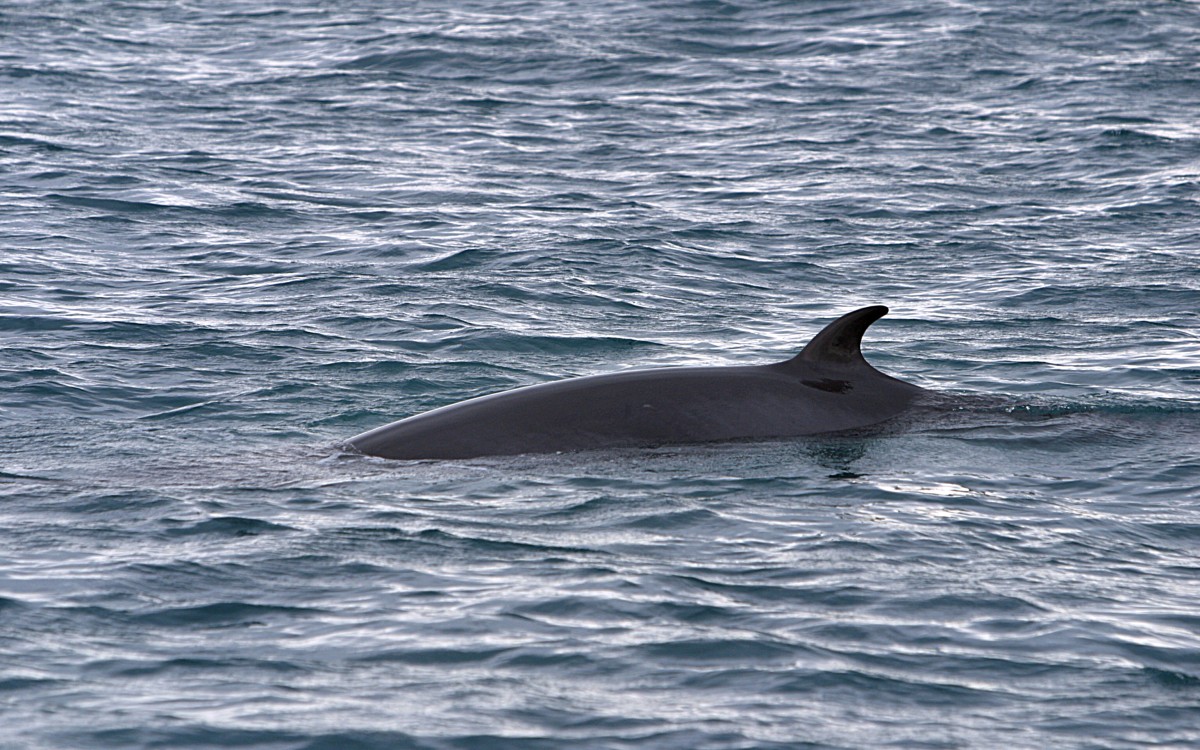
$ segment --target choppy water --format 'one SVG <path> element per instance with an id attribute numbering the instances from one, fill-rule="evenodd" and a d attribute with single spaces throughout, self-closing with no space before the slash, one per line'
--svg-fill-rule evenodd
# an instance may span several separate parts
<path id="1" fill-rule="evenodd" d="M 1189 2 L 467 2 L 341 3 L 6 2 L 0 12 L 0 741 L 13 748 L 528 748 L 1193 747 L 1200 743 L 1200 191 L 1200 8 Z M 894 309 L 868 333 L 867 356 L 883 370 L 940 392 L 990 397 L 867 435 L 442 463 L 386 462 L 341 453 L 338 440 L 410 413 L 506 387 L 639 365 L 761 363 L 790 357 L 829 318 L 870 302 Z"/>

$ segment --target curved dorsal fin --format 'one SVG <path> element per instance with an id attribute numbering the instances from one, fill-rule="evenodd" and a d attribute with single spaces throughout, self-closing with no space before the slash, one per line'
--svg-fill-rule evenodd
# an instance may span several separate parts
<path id="1" fill-rule="evenodd" d="M 815 336 L 799 354 L 782 364 L 786 367 L 797 366 L 802 364 L 813 365 L 829 364 L 834 365 L 847 365 L 858 364 L 870 366 L 863 357 L 860 349 L 862 337 L 869 326 L 888 312 L 887 306 L 877 305 L 862 308 L 846 314 L 831 323 Z"/>

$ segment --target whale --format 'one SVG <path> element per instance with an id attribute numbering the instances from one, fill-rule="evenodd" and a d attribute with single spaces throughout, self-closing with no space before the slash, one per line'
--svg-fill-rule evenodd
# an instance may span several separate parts
<path id="1" fill-rule="evenodd" d="M 673 444 L 787 438 L 867 428 L 891 420 L 908 410 L 926 390 L 880 372 L 867 362 L 860 349 L 866 328 L 889 312 L 887 306 L 873 305 L 847 313 L 826 326 L 797 354 L 786 361 L 744 366 L 691 366 L 635 369 L 541 383 L 474 398 L 404 418 L 350 438 L 343 444 L 348 451 L 388 459 L 467 459 L 488 456 L 569 452 L 599 449 L 653 447 Z"/>

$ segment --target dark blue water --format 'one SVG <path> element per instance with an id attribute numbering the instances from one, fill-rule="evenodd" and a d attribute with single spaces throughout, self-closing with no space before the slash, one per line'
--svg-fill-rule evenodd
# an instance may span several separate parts
<path id="1" fill-rule="evenodd" d="M 1200 730 L 1200 8 L 1189 2 L 722 2 L 342 2 L 6 2 L 0 13 L 0 746 L 16 748 L 529 748 L 1196 747 Z M 513 386 L 637 366 L 761 363 L 789 358 L 830 318 L 872 302 L 893 308 L 868 334 L 866 354 L 881 370 L 956 398 L 873 434 L 455 462 L 389 462 L 340 452 L 339 440 L 413 412 Z"/>

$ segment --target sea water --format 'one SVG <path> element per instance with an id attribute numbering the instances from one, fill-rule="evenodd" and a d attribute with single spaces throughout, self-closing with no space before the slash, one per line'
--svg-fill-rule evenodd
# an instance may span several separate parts
<path id="1" fill-rule="evenodd" d="M 1116 0 L 859 2 L 756 0 L 193 2 L 86 0 L 0 5 L 0 747 L 13 748 L 533 748 L 1196 747 L 1200 729 L 1200 7 L 1190 2 Z M 947 401 L 867 434 L 442 462 L 388 462 L 340 450 L 344 438 L 409 414 L 510 387 L 639 366 L 761 364 L 791 357 L 829 320 L 860 305 L 893 308 L 866 336 L 866 357 L 883 371 L 947 396 Z"/>

